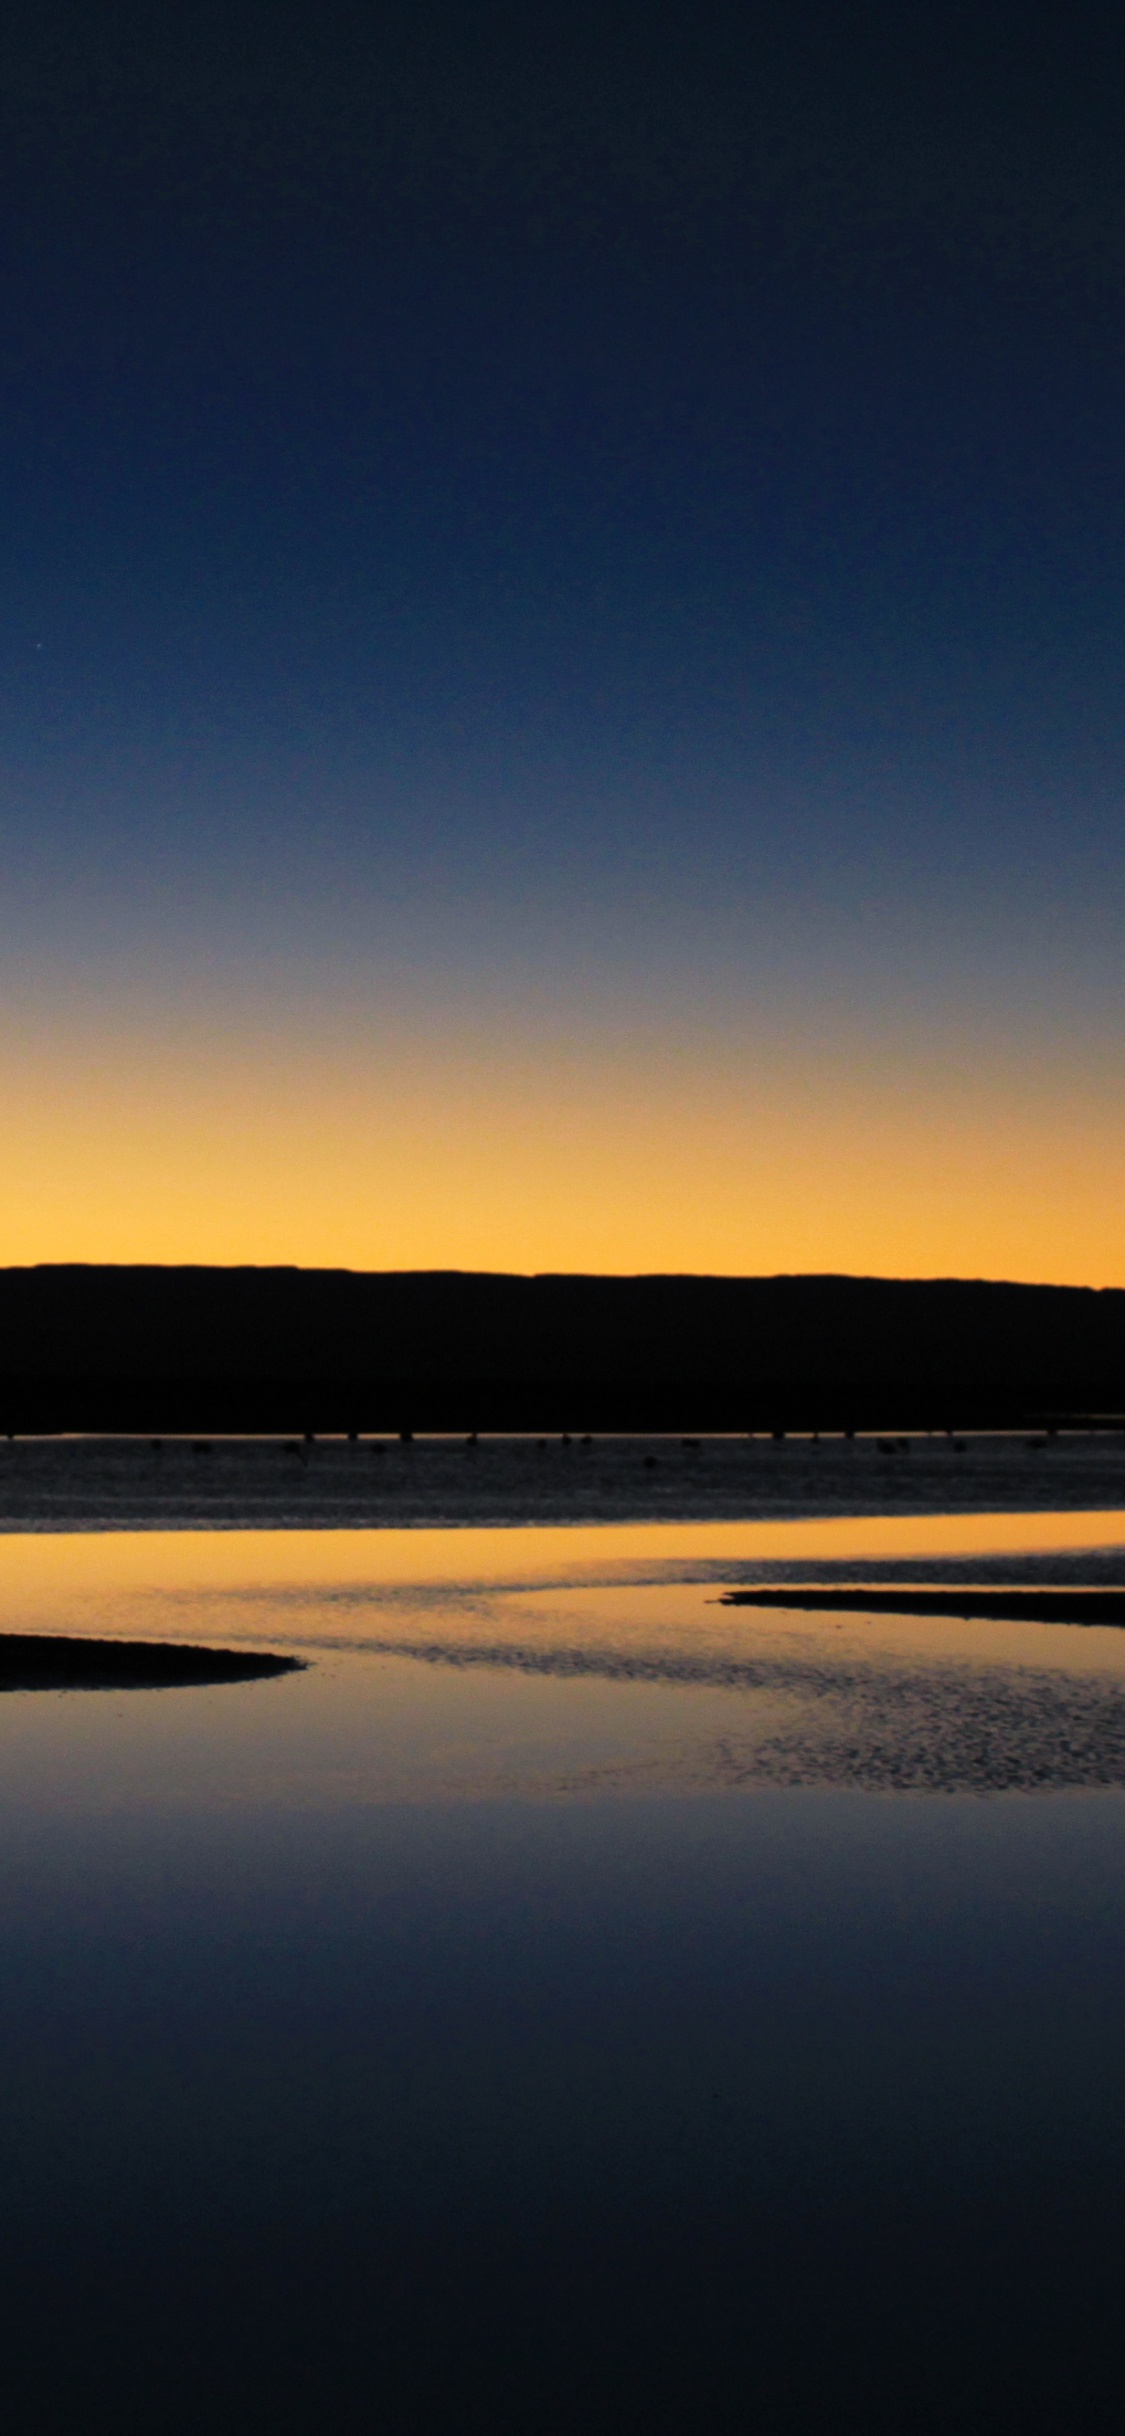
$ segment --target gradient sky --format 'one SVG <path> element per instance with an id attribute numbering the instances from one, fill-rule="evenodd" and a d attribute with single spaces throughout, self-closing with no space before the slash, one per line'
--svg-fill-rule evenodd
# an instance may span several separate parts
<path id="1" fill-rule="evenodd" d="M 181 1259 L 379 1266 L 978 1274 L 1125 1286 L 1122 966 L 1125 568 L 1125 94 L 1118 10 L 1079 6 L 523 6 L 16 1 L 0 34 L 3 623 L 0 633 L 0 1261 Z"/>

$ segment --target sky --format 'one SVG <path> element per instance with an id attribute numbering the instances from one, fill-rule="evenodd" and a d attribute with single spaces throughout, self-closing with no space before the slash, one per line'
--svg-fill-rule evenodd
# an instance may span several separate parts
<path id="1" fill-rule="evenodd" d="M 372 1267 L 967 1275 L 1125 1286 L 1122 933 L 1125 892 L 1125 168 L 1120 17 L 1106 6 L 725 4 L 525 7 L 430 0 L 166 0 L 13 0 L 0 31 L 0 1262 L 180 1260 Z"/>

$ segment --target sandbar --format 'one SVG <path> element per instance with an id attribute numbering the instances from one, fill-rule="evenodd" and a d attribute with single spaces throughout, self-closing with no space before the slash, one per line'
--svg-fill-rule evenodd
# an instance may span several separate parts
<path id="1" fill-rule="evenodd" d="M 78 1636 L 0 1633 L 0 1691 L 51 1689 L 147 1689 L 244 1681 L 293 1672 L 305 1663 L 297 1658 L 252 1650 L 214 1649 L 175 1643 L 119 1641 Z"/>

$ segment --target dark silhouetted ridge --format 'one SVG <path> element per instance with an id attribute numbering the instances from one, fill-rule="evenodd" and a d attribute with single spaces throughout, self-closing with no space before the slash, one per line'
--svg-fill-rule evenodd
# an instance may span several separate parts
<path id="1" fill-rule="evenodd" d="M 763 1278 L 539 1276 L 437 1272 L 366 1273 L 270 1268 L 45 1266 L 0 1271 L 0 1430 L 180 1431 L 893 1428 L 1004 1427 L 1058 1415 L 1113 1416 L 1125 1409 L 1125 1291 L 964 1281 L 901 1281 L 825 1276 Z"/>

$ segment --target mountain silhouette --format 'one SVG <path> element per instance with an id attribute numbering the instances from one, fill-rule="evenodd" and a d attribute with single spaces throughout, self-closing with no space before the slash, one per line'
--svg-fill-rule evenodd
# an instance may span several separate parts
<path id="1" fill-rule="evenodd" d="M 766 1277 L 517 1275 L 459 1272 L 360 1272 L 290 1268 L 48 1265 L 0 1270 L 0 1428 L 13 1432 L 68 1430 L 736 1430 L 1015 1426 L 1059 1418 L 1120 1414 L 1125 1408 L 1125 1291 L 955 1280 L 903 1281 L 828 1275 Z"/>

